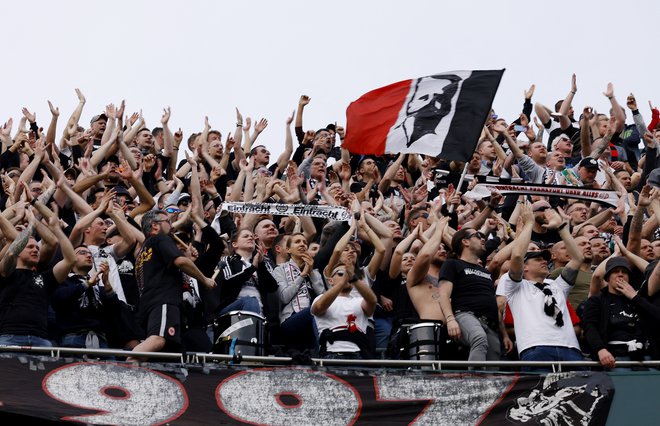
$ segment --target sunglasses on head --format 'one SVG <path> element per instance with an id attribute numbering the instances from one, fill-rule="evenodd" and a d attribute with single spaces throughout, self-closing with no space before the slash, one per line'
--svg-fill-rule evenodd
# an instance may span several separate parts
<path id="1" fill-rule="evenodd" d="M 168 207 L 170 208 L 166 208 L 165 211 L 170 214 L 175 213 L 180 213 L 182 210 L 172 207 Z"/>

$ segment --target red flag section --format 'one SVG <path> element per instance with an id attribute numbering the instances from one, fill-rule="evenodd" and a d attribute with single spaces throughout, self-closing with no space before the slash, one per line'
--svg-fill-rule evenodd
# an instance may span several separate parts
<path id="1" fill-rule="evenodd" d="M 347 110 L 346 136 L 342 147 L 356 154 L 369 154 L 382 155 L 385 151 L 385 147 L 387 136 L 391 128 L 396 122 L 405 101 L 409 93 L 412 80 L 405 80 L 369 92 L 350 104 Z"/>

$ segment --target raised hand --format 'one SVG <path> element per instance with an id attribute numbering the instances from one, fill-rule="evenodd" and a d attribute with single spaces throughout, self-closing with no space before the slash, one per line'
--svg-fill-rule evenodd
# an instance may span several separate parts
<path id="1" fill-rule="evenodd" d="M 610 83 L 608 83 L 607 88 L 605 92 L 603 92 L 603 95 L 610 99 L 613 97 L 614 97 L 614 92 L 613 85 L 610 81 Z"/>
<path id="2" fill-rule="evenodd" d="M 547 229 L 556 229 L 565 222 L 565 221 L 558 212 L 552 209 L 548 209 L 544 212 L 547 222 L 547 224 L 540 225 Z"/>
<path id="3" fill-rule="evenodd" d="M 345 135 L 345 131 L 344 127 L 341 126 L 336 123 L 335 124 L 335 131 L 338 136 L 339 134 L 340 139 L 344 139 Z"/>
<path id="4" fill-rule="evenodd" d="M 255 125 L 255 132 L 260 133 L 267 127 L 268 123 L 267 119 L 263 118 L 262 117 Z"/>
<path id="5" fill-rule="evenodd" d="M 27 108 L 23 107 L 22 110 L 22 112 L 25 118 L 31 123 L 37 122 L 36 121 L 36 113 L 30 113 L 30 112 Z"/>
<path id="6" fill-rule="evenodd" d="M 532 84 L 529 89 L 524 91 L 524 98 L 530 100 L 531 100 L 535 91 L 535 84 Z"/>
<path id="7" fill-rule="evenodd" d="M 576 78 L 576 74 L 574 73 L 572 74 L 571 83 L 571 91 L 574 95 L 577 90 Z"/>
<path id="8" fill-rule="evenodd" d="M 125 108 L 125 100 L 122 100 L 120 105 L 115 114 L 116 118 L 120 118 L 120 120 L 123 116 Z"/>
<path id="9" fill-rule="evenodd" d="M 633 111 L 637 110 L 637 107 L 636 100 L 633 93 L 630 93 L 627 98 L 626 104 L 630 110 L 631 109 Z"/>
<path id="10" fill-rule="evenodd" d="M 163 114 L 161 118 L 161 122 L 163 126 L 166 126 L 168 124 L 171 114 L 171 109 L 169 106 L 163 109 Z"/>
<path id="11" fill-rule="evenodd" d="M 245 122 L 243 128 L 244 132 L 249 132 L 249 131 L 251 127 L 252 122 L 250 117 L 247 117 L 245 120 Z"/>
<path id="12" fill-rule="evenodd" d="M 84 104 L 86 103 L 86 99 L 84 95 L 83 94 L 80 89 L 76 88 L 75 91 L 80 103 Z"/>
<path id="13" fill-rule="evenodd" d="M 295 114 L 295 110 L 294 110 L 289 118 L 288 116 L 286 120 L 286 125 L 289 126 L 293 121 Z"/>
<path id="14" fill-rule="evenodd" d="M 311 100 L 311 98 L 310 97 L 306 95 L 302 95 L 300 98 L 299 102 L 299 106 L 302 107 L 308 105 Z"/>
<path id="15" fill-rule="evenodd" d="M 651 185 L 647 184 L 646 183 L 640 192 L 637 207 L 648 207 L 651 203 L 651 199 L 650 195 L 651 189 Z"/>
<path id="16" fill-rule="evenodd" d="M 116 117 L 116 111 L 115 107 L 113 103 L 111 103 L 107 105 L 106 104 L 105 113 L 109 120 L 110 119 L 115 119 Z"/>
<path id="17" fill-rule="evenodd" d="M 1 135 L 6 138 L 10 136 L 13 124 L 13 119 L 9 118 L 7 122 L 3 124 L 3 125 L 0 129 L 0 135 Z"/>
<path id="18" fill-rule="evenodd" d="M 312 130 L 307 130 L 304 135 L 303 140 L 301 143 L 302 145 L 306 145 L 313 140 L 315 136 L 315 132 Z"/>
<path id="19" fill-rule="evenodd" d="M 53 117 L 58 117 L 60 113 L 59 110 L 59 108 L 53 106 L 53 105 L 49 99 L 47 102 L 51 113 Z"/>

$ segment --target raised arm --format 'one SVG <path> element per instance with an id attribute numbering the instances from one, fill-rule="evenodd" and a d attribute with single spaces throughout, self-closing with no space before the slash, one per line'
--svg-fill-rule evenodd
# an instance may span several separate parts
<path id="1" fill-rule="evenodd" d="M 572 105 L 573 98 L 577 90 L 576 77 L 573 73 L 571 81 L 571 89 L 562 103 L 559 112 L 561 115 L 559 119 L 561 130 L 565 130 L 571 126 L 571 122 L 568 116 L 569 111 Z"/>
<path id="2" fill-rule="evenodd" d="M 614 94 L 614 91 L 612 83 L 608 83 L 607 90 L 602 94 L 607 97 L 610 101 L 612 109 L 612 116 L 616 118 L 616 125 L 614 130 L 613 128 L 614 133 L 620 133 L 624 129 L 625 125 L 625 117 L 624 112 L 622 108 L 618 103 Z"/>
<path id="3" fill-rule="evenodd" d="M 394 251 L 390 262 L 389 273 L 389 278 L 393 279 L 397 277 L 401 274 L 401 263 L 403 255 L 407 252 L 412 244 L 418 237 L 421 229 L 421 225 L 418 225 L 415 229 L 410 232 L 396 247 Z"/>
<path id="4" fill-rule="evenodd" d="M 432 258 L 435 256 L 442 240 L 443 233 L 446 230 L 449 219 L 450 218 L 444 217 L 437 222 L 435 231 L 429 240 L 427 244 L 424 245 L 418 254 L 412 267 L 407 276 L 407 288 L 413 287 L 422 283 L 428 272 Z"/>
<path id="5" fill-rule="evenodd" d="M 323 272 L 325 276 L 329 276 L 329 275 L 339 261 L 341 255 L 344 250 L 349 243 L 352 236 L 354 235 L 358 225 L 358 220 L 353 219 L 350 226 L 348 231 L 344 235 L 336 244 L 328 263 Z"/>
<path id="6" fill-rule="evenodd" d="M 516 239 L 511 244 L 512 248 L 511 253 L 511 260 L 509 266 L 509 275 L 513 281 L 521 281 L 523 277 L 524 259 L 531 238 L 534 222 L 534 217 L 532 211 L 531 206 L 527 204 L 523 204 L 521 207 L 522 229 L 517 229 Z"/>
<path id="7" fill-rule="evenodd" d="M 285 172 L 286 168 L 289 160 L 293 152 L 293 139 L 290 126 L 293 120 L 293 112 L 292 115 L 286 119 L 286 128 L 285 147 L 283 152 L 278 158 L 277 163 L 280 174 Z"/>
<path id="8" fill-rule="evenodd" d="M 53 214 L 48 221 L 48 227 L 55 236 L 59 244 L 63 259 L 56 263 L 52 270 L 55 278 L 58 283 L 62 283 L 66 279 L 76 260 L 76 257 L 73 246 L 70 241 L 61 229 L 61 224 L 59 219 Z"/>
<path id="9" fill-rule="evenodd" d="M 63 138 L 68 139 L 77 131 L 78 123 L 82 113 L 82 111 L 86 102 L 86 98 L 80 90 L 76 88 L 75 91 L 78 98 L 79 102 L 69 119 L 68 118 L 67 124 L 63 131 Z"/>
<path id="10" fill-rule="evenodd" d="M 4 256 L 0 261 L 0 276 L 7 277 L 13 273 L 15 269 L 18 256 L 27 245 L 32 234 L 35 226 L 32 221 L 18 236 L 9 246 Z"/>

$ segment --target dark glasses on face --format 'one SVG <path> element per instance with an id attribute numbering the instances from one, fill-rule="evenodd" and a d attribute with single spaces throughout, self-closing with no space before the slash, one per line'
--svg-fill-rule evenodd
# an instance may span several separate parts
<path id="1" fill-rule="evenodd" d="M 486 238 L 485 234 L 484 234 L 481 232 L 476 232 L 472 234 L 467 238 L 470 238 L 477 237 L 477 238 L 485 240 Z"/>
<path id="2" fill-rule="evenodd" d="M 168 207 L 170 208 L 166 208 L 165 211 L 170 214 L 175 213 L 180 213 L 182 210 L 172 207 Z"/>

